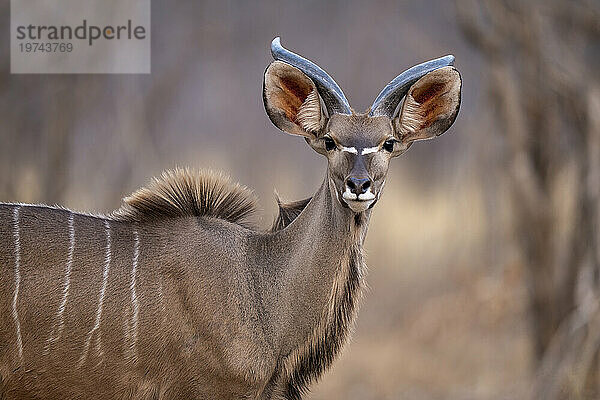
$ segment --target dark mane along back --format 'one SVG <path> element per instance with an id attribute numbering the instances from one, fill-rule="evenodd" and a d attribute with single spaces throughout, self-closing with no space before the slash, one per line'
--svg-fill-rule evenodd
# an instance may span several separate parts
<path id="1" fill-rule="evenodd" d="M 250 228 L 252 224 L 247 220 L 256 210 L 256 198 L 251 190 L 237 183 L 232 182 L 228 177 L 220 173 L 177 168 L 163 172 L 161 176 L 153 179 L 147 187 L 142 187 L 123 200 L 124 204 L 112 214 L 113 219 L 140 222 L 169 218 L 192 216 L 205 216 L 219 218 Z"/>

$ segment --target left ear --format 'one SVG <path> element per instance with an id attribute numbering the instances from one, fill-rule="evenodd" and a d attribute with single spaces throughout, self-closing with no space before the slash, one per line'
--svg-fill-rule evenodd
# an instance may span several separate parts
<path id="1" fill-rule="evenodd" d="M 459 73 L 453 66 L 447 66 L 428 73 L 413 84 L 406 95 L 399 115 L 393 120 L 393 124 L 396 136 L 404 145 L 409 146 L 413 141 L 431 139 L 444 133 L 455 121 L 460 106 L 462 81 Z"/>
<path id="2" fill-rule="evenodd" d="M 283 131 L 294 135 L 298 135 L 313 139 L 319 135 L 326 120 L 321 104 L 321 99 L 314 82 L 298 68 L 280 61 L 274 61 L 268 67 L 265 72 L 263 86 L 263 99 L 266 112 L 273 124 Z"/>

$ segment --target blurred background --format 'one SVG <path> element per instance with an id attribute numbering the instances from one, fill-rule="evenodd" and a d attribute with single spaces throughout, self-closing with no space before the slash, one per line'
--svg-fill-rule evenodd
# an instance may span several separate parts
<path id="1" fill-rule="evenodd" d="M 271 60 L 269 45 L 274 36 L 281 36 L 283 45 L 316 62 L 335 78 L 356 110 L 366 110 L 381 89 L 395 76 L 411 65 L 452 53 L 464 80 L 461 112 L 451 130 L 435 141 L 420 143 L 391 165 L 386 193 L 375 209 L 366 244 L 370 289 L 362 305 L 355 336 L 336 363 L 306 398 L 314 399 L 599 399 L 600 307 L 600 9 L 599 1 L 376 1 L 170 2 L 152 1 L 152 75 L 10 75 L 9 40 L 0 42 L 0 200 L 64 205 L 77 210 L 112 211 L 123 197 L 165 169 L 180 166 L 220 169 L 256 191 L 263 207 L 261 226 L 269 227 L 276 212 L 274 188 L 286 201 L 309 197 L 323 180 L 326 163 L 299 138 L 283 134 L 270 124 L 261 101 L 262 73 Z M 0 3 L 0 26 L 9 33 L 9 3 Z"/>

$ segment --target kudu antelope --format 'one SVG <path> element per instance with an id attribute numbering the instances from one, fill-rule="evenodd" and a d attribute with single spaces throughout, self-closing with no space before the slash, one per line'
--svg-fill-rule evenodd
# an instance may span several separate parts
<path id="1" fill-rule="evenodd" d="M 0 399 L 300 399 L 304 391 L 334 360 L 351 332 L 366 274 L 362 248 L 373 206 L 382 194 L 389 161 L 407 150 L 414 141 L 432 138 L 445 132 L 456 118 L 460 103 L 461 80 L 450 56 L 423 63 L 402 73 L 384 88 L 366 114 L 353 111 L 337 83 L 318 66 L 282 47 L 277 37 L 271 45 L 274 60 L 264 73 L 263 100 L 269 119 L 282 131 L 304 137 L 309 146 L 327 158 L 328 166 L 322 184 L 311 198 L 281 206 L 272 230 L 264 232 L 253 228 L 246 220 L 256 206 L 250 191 L 215 173 L 171 170 L 125 199 L 122 208 L 107 216 L 76 213 L 66 209 L 18 204 L 0 205 Z"/>

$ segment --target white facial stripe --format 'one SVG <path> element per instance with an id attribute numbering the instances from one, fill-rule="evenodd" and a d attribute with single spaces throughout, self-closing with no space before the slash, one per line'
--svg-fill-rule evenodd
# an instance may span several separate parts
<path id="1" fill-rule="evenodd" d="M 363 148 L 361 154 L 362 155 L 364 155 L 377 152 L 378 150 L 379 152 L 379 146 L 377 146 L 375 147 Z"/>
<path id="2" fill-rule="evenodd" d="M 365 193 L 358 195 L 358 199 L 362 201 L 366 201 L 375 199 L 376 196 L 372 193 L 370 186 L 368 189 Z"/>
<path id="3" fill-rule="evenodd" d="M 377 152 L 380 149 L 379 146 L 375 146 L 377 147 L 362 148 L 360 155 L 364 155 Z M 342 146 L 341 151 L 348 152 L 354 154 L 359 154 L 358 149 L 355 147 L 348 147 Z"/>

